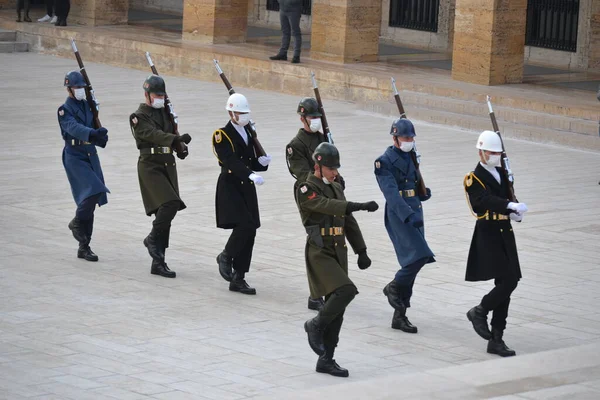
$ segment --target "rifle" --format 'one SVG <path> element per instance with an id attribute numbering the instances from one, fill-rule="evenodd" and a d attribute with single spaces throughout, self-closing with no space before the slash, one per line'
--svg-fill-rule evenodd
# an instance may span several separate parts
<path id="1" fill-rule="evenodd" d="M 165 102 L 165 106 L 169 111 L 168 115 L 171 123 L 173 127 L 173 135 L 180 136 L 178 129 L 178 117 L 174 110 L 174 106 L 165 92 L 164 100 Z M 185 143 L 180 141 L 175 144 L 174 146 L 178 156 L 180 159 L 184 159 L 189 153 L 188 147 Z M 148 51 L 145 54 L 150 67 L 153 74 L 158 76 L 159 75 L 155 66 Z"/>
<path id="2" fill-rule="evenodd" d="M 250 135 L 253 140 L 253 146 L 257 157 L 266 156 L 267 154 L 257 138 L 257 134 L 254 121 L 250 120 L 249 124 L 247 125 Z M 226 87 L 228 91 L 229 95 L 236 93 L 232 86 L 228 79 L 220 67 L 218 60 L 213 59 L 214 64 L 219 75 Z"/>
<path id="3" fill-rule="evenodd" d="M 509 193 L 509 200 L 512 202 L 518 202 L 514 190 L 514 178 L 510 165 L 508 157 L 506 153 L 504 144 L 494 112 L 492 107 L 491 100 L 490 96 L 486 96 L 487 106 L 488 104 L 489 113 L 493 128 L 497 135 L 499 136 L 502 146 L 501 164 L 504 177 L 506 178 L 509 183 L 508 191 Z"/>
<path id="4" fill-rule="evenodd" d="M 93 116 L 94 128 L 98 129 L 102 127 L 101 123 L 99 119 L 99 107 L 100 103 L 96 99 L 94 90 L 92 86 L 81 57 L 79 52 L 76 46 L 74 39 L 71 39 L 71 45 L 75 55 L 81 73 L 87 85 L 85 89 L 86 93 L 86 99 L 91 109 Z"/>
<path id="5" fill-rule="evenodd" d="M 416 143 L 413 149 L 410 153 L 411 158 L 416 168 L 416 171 L 418 183 L 418 192 L 419 196 L 426 196 L 427 194 L 426 186 L 423 179 L 420 169 L 420 154 L 417 152 Z M 391 79 L 394 96 L 401 119 L 407 118 L 403 105 L 401 101 L 399 93 L 396 86 L 396 80 L 392 77 Z"/>
<path id="6" fill-rule="evenodd" d="M 314 72 L 311 71 L 311 76 L 312 80 L 313 88 L 318 105 L 318 111 L 322 114 L 321 119 L 323 130 L 327 137 L 329 144 L 335 144 L 332 138 L 332 134 L 329 127 L 320 94 L 317 84 Z"/>

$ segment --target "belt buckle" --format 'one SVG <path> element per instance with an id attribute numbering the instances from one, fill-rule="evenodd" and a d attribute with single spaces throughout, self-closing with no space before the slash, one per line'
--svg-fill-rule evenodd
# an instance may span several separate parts
<path id="1" fill-rule="evenodd" d="M 150 148 L 151 152 L 150 150 L 150 154 L 155 154 L 155 148 L 154 147 Z"/>
<path id="2" fill-rule="evenodd" d="M 414 197 L 415 195 L 415 190 L 413 189 L 405 191 L 407 192 L 407 197 Z"/>

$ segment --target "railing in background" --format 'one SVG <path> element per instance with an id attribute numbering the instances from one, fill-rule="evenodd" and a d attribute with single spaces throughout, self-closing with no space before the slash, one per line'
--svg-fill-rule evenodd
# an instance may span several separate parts
<path id="1" fill-rule="evenodd" d="M 439 0 L 391 0 L 389 14 L 389 26 L 424 31 L 437 32 L 438 28 L 438 22 Z"/>
<path id="2" fill-rule="evenodd" d="M 577 51 L 577 38 L 579 7 L 580 0 L 528 0 L 526 34 L 525 44 L 530 46 L 547 48 L 573 52 Z"/>
<path id="3" fill-rule="evenodd" d="M 302 0 L 302 14 L 305 15 L 311 15 L 312 1 L 313 0 Z M 269 11 L 279 11 L 279 4 L 277 0 L 267 0 L 267 4 L 266 9 Z"/>

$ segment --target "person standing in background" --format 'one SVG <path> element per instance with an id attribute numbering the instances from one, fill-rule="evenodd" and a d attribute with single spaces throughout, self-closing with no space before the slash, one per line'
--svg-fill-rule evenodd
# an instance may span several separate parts
<path id="1" fill-rule="evenodd" d="M 272 60 L 287 60 L 287 55 L 292 35 L 294 38 L 294 51 L 291 63 L 299 63 L 300 59 L 302 40 L 300 25 L 300 21 L 302 12 L 302 0 L 278 0 L 280 7 L 280 19 L 282 34 L 282 40 L 280 49 L 277 55 L 269 57 Z"/>
<path id="2" fill-rule="evenodd" d="M 54 0 L 45 0 L 47 14 L 43 17 L 39 19 L 38 18 L 38 22 L 49 22 L 54 25 L 57 21 L 57 17 L 55 13 L 54 12 Z"/>

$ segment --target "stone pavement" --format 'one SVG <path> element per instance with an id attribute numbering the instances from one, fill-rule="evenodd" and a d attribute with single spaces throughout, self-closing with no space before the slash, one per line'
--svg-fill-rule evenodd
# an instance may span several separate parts
<path id="1" fill-rule="evenodd" d="M 167 88 L 179 114 L 181 131 L 192 134 L 191 156 L 178 164 L 182 197 L 189 207 L 175 218 L 167 262 L 178 275 L 174 280 L 149 275 L 150 259 L 141 242 L 151 225 L 143 210 L 136 175 L 137 152 L 126 119 L 143 99 L 141 86 L 147 72 L 93 64 L 86 66 L 102 105 L 101 120 L 109 130 L 109 146 L 99 151 L 109 189 L 109 204 L 97 211 L 93 248 L 100 258 L 98 264 L 76 259 L 76 244 L 66 226 L 75 209 L 61 161 L 62 145 L 55 114 L 66 95 L 61 83 L 65 72 L 76 68 L 75 60 L 32 54 L 0 55 L 0 92 L 3 108 L 0 118 L 3 141 L 0 151 L 0 399 L 242 399 L 260 397 L 286 399 L 297 393 L 318 389 L 336 399 L 337 388 L 372 387 L 379 382 L 398 383 L 398 392 L 413 382 L 422 388 L 431 375 L 450 377 L 481 372 L 528 371 L 537 385 L 521 382 L 524 398 L 598 398 L 600 374 L 596 357 L 600 340 L 600 314 L 596 307 L 600 277 L 598 247 L 600 235 L 600 154 L 514 140 L 506 143 L 516 177 L 516 193 L 532 210 L 515 229 L 524 276 L 513 297 L 506 340 L 520 355 L 509 361 L 485 354 L 485 343 L 475 335 L 464 314 L 490 287 L 490 283 L 464 283 L 464 266 L 474 222 L 466 204 L 462 184 L 463 176 L 476 165 L 475 133 L 416 123 L 425 179 L 434 196 L 425 206 L 427 238 L 439 261 L 425 268 L 418 278 L 410 318 L 419 328 L 419 335 L 409 335 L 390 329 L 392 311 L 380 291 L 398 268 L 384 225 L 382 212 L 357 214 L 374 264 L 368 271 L 358 271 L 351 255 L 351 276 L 361 291 L 348 310 L 335 359 L 352 373 L 345 381 L 313 372 L 316 357 L 308 347 L 302 325 L 313 313 L 306 309 L 307 288 L 303 258 L 304 235 L 292 196 L 292 180 L 285 165 L 284 148 L 300 124 L 295 112 L 299 97 L 256 90 L 237 90 L 248 95 L 263 146 L 273 155 L 273 163 L 259 192 L 263 226 L 258 233 L 253 266 L 247 280 L 258 289 L 258 296 L 246 297 L 228 291 L 216 268 L 215 255 L 222 249 L 228 233 L 214 227 L 214 189 L 219 170 L 209 144 L 212 131 L 226 122 L 226 92 L 223 85 L 167 76 Z M 383 200 L 371 170 L 373 161 L 389 144 L 390 118 L 361 111 L 349 103 L 327 101 L 326 109 L 340 155 L 350 201 Z M 557 392 L 525 394 L 558 370 L 547 367 L 553 362 L 576 371 L 581 380 L 553 378 Z M 381 392 L 370 390 L 368 398 L 386 398 L 390 391 L 381 384 Z M 480 378 L 479 384 L 504 382 Z M 431 394 L 439 380 L 431 378 Z M 499 390 L 496 395 L 521 393 Z M 421 398 L 436 398 L 421 391 Z"/>

